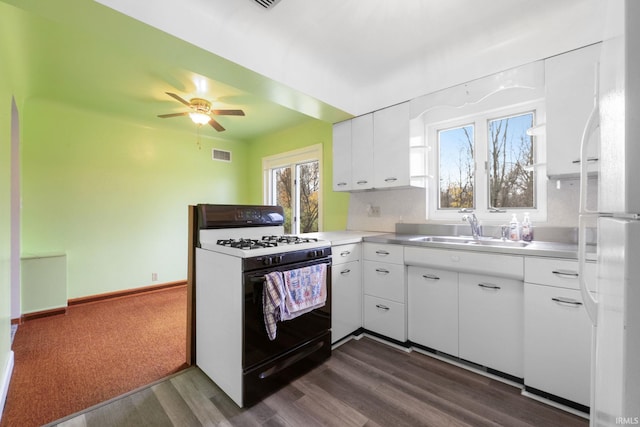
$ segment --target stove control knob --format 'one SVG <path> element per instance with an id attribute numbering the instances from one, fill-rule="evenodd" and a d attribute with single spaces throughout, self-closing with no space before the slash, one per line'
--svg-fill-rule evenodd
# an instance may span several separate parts
<path id="1" fill-rule="evenodd" d="M 277 264 L 282 263 L 283 259 L 283 256 L 281 255 L 277 255 L 279 256 L 274 257 L 274 263 Z"/>
<path id="2" fill-rule="evenodd" d="M 272 264 L 273 263 L 273 259 L 270 257 L 264 257 L 263 260 L 263 265 L 267 265 L 267 266 Z"/>
<path id="3" fill-rule="evenodd" d="M 309 250 L 308 257 L 311 258 L 317 258 L 322 256 L 323 254 L 323 250 L 311 250 L 310 252 Z"/>

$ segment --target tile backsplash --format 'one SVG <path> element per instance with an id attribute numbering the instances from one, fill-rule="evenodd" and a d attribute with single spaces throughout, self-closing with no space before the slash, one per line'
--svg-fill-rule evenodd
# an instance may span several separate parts
<path id="1" fill-rule="evenodd" d="M 388 232 L 394 232 L 396 223 L 429 223 L 426 219 L 427 201 L 425 189 L 419 188 L 396 190 L 379 190 L 351 193 L 347 226 L 348 230 L 364 230 Z M 559 181 L 553 180 L 547 181 L 547 222 L 539 225 L 551 226 L 578 227 L 579 185 L 579 179 L 564 179 Z M 595 209 L 597 197 L 597 178 L 589 179 L 588 205 L 589 209 Z"/>

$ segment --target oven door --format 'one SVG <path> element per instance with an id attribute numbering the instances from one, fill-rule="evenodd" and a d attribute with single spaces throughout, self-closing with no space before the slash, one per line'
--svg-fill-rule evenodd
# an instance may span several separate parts
<path id="1" fill-rule="evenodd" d="M 243 283 L 244 288 L 243 369 L 247 371 L 258 365 L 277 357 L 314 339 L 330 330 L 331 324 L 331 260 L 323 259 L 277 267 L 245 273 Z M 266 273 L 274 271 L 286 271 L 322 263 L 327 264 L 327 299 L 324 306 L 290 320 L 278 322 L 276 338 L 272 342 L 268 337 L 264 322 L 262 297 Z"/>

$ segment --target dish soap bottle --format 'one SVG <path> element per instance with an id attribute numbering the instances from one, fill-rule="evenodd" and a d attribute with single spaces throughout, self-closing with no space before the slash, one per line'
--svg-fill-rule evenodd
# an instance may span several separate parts
<path id="1" fill-rule="evenodd" d="M 509 224 L 509 239 L 513 241 L 517 241 L 520 240 L 520 224 L 517 219 L 516 214 L 514 213 L 511 220 Z"/>
<path id="2" fill-rule="evenodd" d="M 529 242 L 533 240 L 533 229 L 531 221 L 529 215 L 529 213 L 525 213 L 524 216 L 521 229 L 521 239 L 525 241 Z"/>

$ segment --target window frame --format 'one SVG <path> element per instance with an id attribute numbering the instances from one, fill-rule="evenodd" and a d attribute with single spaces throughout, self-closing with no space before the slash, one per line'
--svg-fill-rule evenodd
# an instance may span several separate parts
<path id="1" fill-rule="evenodd" d="M 273 170 L 286 167 L 292 167 L 291 180 L 293 199 L 292 213 L 294 211 L 294 218 L 291 218 L 291 234 L 300 234 L 299 187 L 296 182 L 297 176 L 297 165 L 318 161 L 319 176 L 318 187 L 318 232 L 323 230 L 323 144 L 313 145 L 290 151 L 264 157 L 262 158 L 263 181 L 263 203 L 267 205 L 274 205 L 273 199 L 275 195 L 273 178 Z"/>
<path id="2" fill-rule="evenodd" d="M 474 211 L 480 220 L 497 224 L 507 223 L 515 212 L 521 219 L 524 212 L 529 212 L 532 221 L 539 222 L 547 222 L 547 194 L 546 159 L 546 139 L 544 134 L 532 136 L 534 153 L 534 179 L 535 193 L 534 200 L 537 206 L 533 208 L 502 208 L 497 212 L 489 208 L 489 192 L 490 180 L 488 167 L 489 155 L 488 129 L 489 121 L 534 112 L 534 127 L 542 125 L 545 120 L 544 100 L 534 100 L 510 105 L 506 107 L 490 109 L 462 116 L 453 112 L 446 118 L 434 123 L 425 123 L 425 134 L 430 152 L 428 160 L 429 175 L 432 185 L 428 185 L 427 196 L 427 220 L 441 221 L 460 220 L 463 213 L 458 210 L 449 208 L 439 209 L 440 202 L 439 159 L 440 159 L 438 133 L 444 130 L 470 125 L 474 126 Z"/>

